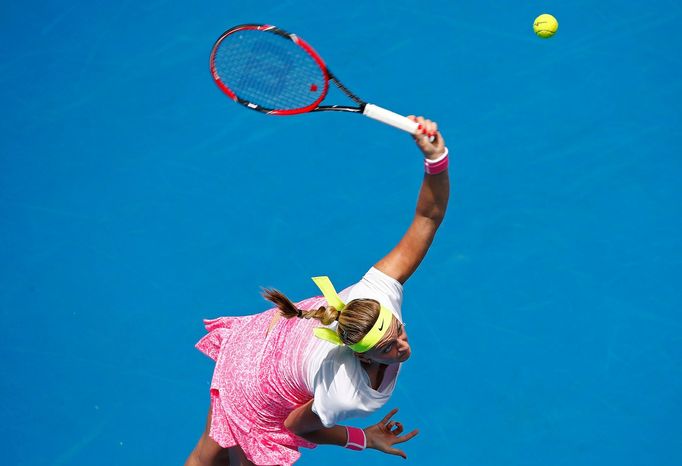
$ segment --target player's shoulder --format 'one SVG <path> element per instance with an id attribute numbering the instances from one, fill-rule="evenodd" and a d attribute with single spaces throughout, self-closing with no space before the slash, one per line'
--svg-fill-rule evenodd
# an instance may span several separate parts
<path id="1" fill-rule="evenodd" d="M 369 283 L 384 287 L 401 290 L 403 289 L 403 285 L 395 278 L 386 273 L 376 266 L 372 266 L 365 274 L 362 279 L 365 280 Z"/>
<path id="2" fill-rule="evenodd" d="M 375 299 L 399 316 L 401 315 L 401 311 L 403 296 L 403 285 L 394 278 L 375 267 L 371 267 L 364 275 L 361 280 L 351 288 L 348 296 L 349 300 L 365 298 Z"/>

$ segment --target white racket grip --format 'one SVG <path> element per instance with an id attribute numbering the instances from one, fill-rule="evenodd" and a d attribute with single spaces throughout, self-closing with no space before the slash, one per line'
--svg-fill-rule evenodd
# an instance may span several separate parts
<path id="1" fill-rule="evenodd" d="M 405 131 L 411 134 L 415 134 L 419 125 L 416 123 L 403 116 L 378 106 L 369 103 L 364 106 L 363 114 L 366 116 Z"/>

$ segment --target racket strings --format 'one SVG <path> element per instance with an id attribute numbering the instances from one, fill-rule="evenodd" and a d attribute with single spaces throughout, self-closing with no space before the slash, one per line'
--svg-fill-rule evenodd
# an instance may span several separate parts
<path id="1" fill-rule="evenodd" d="M 289 39 L 267 32 L 246 30 L 236 32 L 228 36 L 221 42 L 216 50 L 214 61 L 216 71 L 221 81 L 241 99 L 266 109 L 285 110 L 299 109 L 310 105 L 319 99 L 326 86 L 326 76 L 315 60 L 304 50 Z"/>

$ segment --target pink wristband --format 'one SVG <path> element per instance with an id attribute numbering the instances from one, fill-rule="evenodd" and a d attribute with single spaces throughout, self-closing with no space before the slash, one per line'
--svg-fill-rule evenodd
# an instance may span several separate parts
<path id="1" fill-rule="evenodd" d="M 448 168 L 449 164 L 448 151 L 447 147 L 446 147 L 443 154 L 438 158 L 434 160 L 424 159 L 425 172 L 429 175 L 435 175 L 440 173 L 444 171 Z"/>
<path id="2" fill-rule="evenodd" d="M 366 447 L 366 437 L 364 432 L 361 428 L 345 426 L 347 434 L 347 440 L 345 448 L 357 451 L 363 451 Z"/>

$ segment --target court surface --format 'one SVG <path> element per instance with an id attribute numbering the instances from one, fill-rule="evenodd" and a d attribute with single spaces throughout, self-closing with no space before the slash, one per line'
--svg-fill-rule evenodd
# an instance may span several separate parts
<path id="1" fill-rule="evenodd" d="M 354 425 L 368 426 L 394 406 L 407 429 L 418 427 L 422 434 L 404 446 L 412 465 L 679 465 L 682 405 L 681 228 L 681 5 L 673 1 L 410 2 L 211 1 L 198 2 L 5 2 L 0 20 L 0 93 L 5 115 L 0 121 L 0 274 L 2 441 L 4 465 L 181 465 L 203 430 L 213 363 L 192 346 L 204 334 L 201 318 L 254 313 L 267 308 L 258 287 L 274 286 L 297 300 L 317 294 L 309 276 L 327 274 L 341 288 L 354 282 L 398 241 L 411 219 L 422 174 L 421 158 L 408 135 L 357 115 L 321 114 L 285 118 L 267 117 L 231 103 L 212 82 L 207 65 L 212 42 L 229 26 L 249 22 L 271 23 L 300 35 L 314 46 L 342 81 L 361 97 L 398 112 L 424 114 L 438 121 L 451 152 L 452 197 L 449 212 L 429 255 L 405 288 L 404 315 L 414 352 L 385 411 Z M 299 465 L 403 464 L 403 460 L 373 451 L 358 453 L 325 446 L 304 453 Z M 541 41 L 532 32 L 532 20 L 544 11 L 556 15 L 560 25 L 557 37 Z"/>

